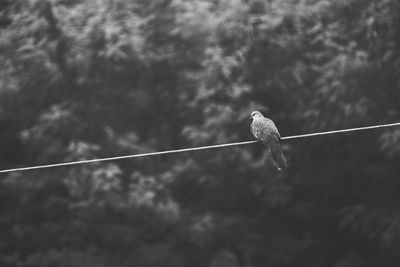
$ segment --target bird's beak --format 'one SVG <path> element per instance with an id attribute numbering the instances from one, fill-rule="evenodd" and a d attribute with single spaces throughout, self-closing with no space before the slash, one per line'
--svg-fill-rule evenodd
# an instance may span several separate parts
<path id="1" fill-rule="evenodd" d="M 252 116 L 249 116 L 249 120 L 252 120 Z"/>

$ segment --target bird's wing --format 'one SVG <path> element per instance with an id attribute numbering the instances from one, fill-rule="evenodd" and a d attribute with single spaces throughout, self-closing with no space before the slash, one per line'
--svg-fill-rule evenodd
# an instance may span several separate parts
<path id="1" fill-rule="evenodd" d="M 280 142 L 281 138 L 278 130 L 273 121 L 267 118 L 263 118 L 261 121 L 260 127 L 261 125 L 263 135 L 262 138 L 264 140 L 268 142 L 272 141 L 276 142 Z"/>

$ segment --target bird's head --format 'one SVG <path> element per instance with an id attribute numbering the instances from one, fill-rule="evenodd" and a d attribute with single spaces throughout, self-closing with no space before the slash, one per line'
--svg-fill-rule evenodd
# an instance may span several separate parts
<path id="1" fill-rule="evenodd" d="M 259 118 L 263 117 L 263 115 L 258 111 L 253 111 L 252 113 L 251 111 L 250 119 Z"/>

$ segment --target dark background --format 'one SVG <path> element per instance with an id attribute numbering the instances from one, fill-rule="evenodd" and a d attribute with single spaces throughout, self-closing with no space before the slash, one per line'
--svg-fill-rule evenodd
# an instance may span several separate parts
<path id="1" fill-rule="evenodd" d="M 252 140 L 248 117 L 252 110 L 259 110 L 275 122 L 283 136 L 399 121 L 400 93 L 400 4 L 397 0 L 132 0 L 1 0 L 0 7 L 0 169 L 197 146 Z M 265 148 L 258 144 L 177 154 L 3 174 L 0 178 L 0 267 L 186 267 L 253 267 L 264 266 L 287 267 L 327 267 L 400 266 L 400 128 L 384 129 L 284 141 L 284 150 L 290 167 L 284 172 L 276 172 Z"/>

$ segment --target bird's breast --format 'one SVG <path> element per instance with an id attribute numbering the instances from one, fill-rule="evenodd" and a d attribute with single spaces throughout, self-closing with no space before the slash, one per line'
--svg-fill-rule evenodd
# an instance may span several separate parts
<path id="1" fill-rule="evenodd" d="M 264 142 L 270 142 L 274 135 L 274 127 L 267 122 L 269 121 L 264 120 L 260 120 L 254 119 L 251 125 L 251 129 L 254 136 L 258 139 Z"/>

